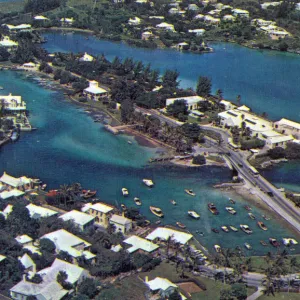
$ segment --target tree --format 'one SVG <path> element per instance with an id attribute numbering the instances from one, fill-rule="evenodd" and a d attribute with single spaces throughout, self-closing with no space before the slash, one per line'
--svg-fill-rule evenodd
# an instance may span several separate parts
<path id="1" fill-rule="evenodd" d="M 100 284 L 101 283 L 91 278 L 86 278 L 78 287 L 78 292 L 81 294 L 88 296 L 89 299 L 93 299 L 98 293 L 98 289 L 97 288 Z"/>
<path id="2" fill-rule="evenodd" d="M 232 293 L 232 292 L 230 288 L 226 288 L 228 289 L 222 289 L 220 292 L 220 300 L 232 300 L 234 299 Z"/>
<path id="3" fill-rule="evenodd" d="M 28 277 L 27 280 L 31 282 L 37 284 L 41 284 L 39 283 L 43 282 L 43 279 L 41 275 L 40 274 L 36 274 L 31 278 Z"/>
<path id="4" fill-rule="evenodd" d="M 200 76 L 198 80 L 196 91 L 199 96 L 206 97 L 211 93 L 211 89 L 212 85 L 211 80 L 210 78 L 204 76 Z"/>
<path id="5" fill-rule="evenodd" d="M 164 74 L 162 78 L 162 83 L 165 88 L 177 88 L 179 84 L 179 82 L 177 81 L 179 74 L 176 70 L 169 70 L 167 69 Z"/>
<path id="6" fill-rule="evenodd" d="M 198 165 L 202 165 L 206 164 L 206 158 L 202 155 L 196 155 L 198 156 L 194 156 L 192 162 L 194 164 Z"/>
<path id="7" fill-rule="evenodd" d="M 194 142 L 197 142 L 201 131 L 200 126 L 195 123 L 185 123 L 180 127 L 182 131 L 184 136 L 188 138 Z"/>
<path id="8" fill-rule="evenodd" d="M 57 256 L 58 259 L 71 263 L 73 262 L 73 258 L 68 252 L 61 250 Z"/>
<path id="9" fill-rule="evenodd" d="M 172 116 L 176 118 L 178 118 L 180 114 L 185 115 L 189 114 L 188 113 L 188 110 L 187 105 L 185 100 L 176 100 L 171 104 L 167 106 L 167 113 Z"/>
<path id="10" fill-rule="evenodd" d="M 50 253 L 54 253 L 56 248 L 55 244 L 49 239 L 45 238 L 44 238 L 40 240 L 40 250 L 43 251 Z"/>
<path id="11" fill-rule="evenodd" d="M 219 101 L 222 100 L 223 96 L 223 91 L 220 89 L 219 88 L 216 92 L 216 95 Z"/>
<path id="12" fill-rule="evenodd" d="M 236 283 L 231 286 L 232 291 L 232 295 L 236 297 L 239 300 L 243 300 L 247 298 L 247 289 L 245 284 L 240 283 Z"/>
<path id="13" fill-rule="evenodd" d="M 238 95 L 236 99 L 238 107 L 239 106 L 241 105 L 241 95 Z"/>

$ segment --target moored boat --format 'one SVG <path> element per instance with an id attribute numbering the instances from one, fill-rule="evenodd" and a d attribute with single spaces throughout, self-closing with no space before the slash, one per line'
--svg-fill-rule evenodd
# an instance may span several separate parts
<path id="1" fill-rule="evenodd" d="M 132 141 L 127 141 L 127 143 L 131 145 L 132 143 Z"/>
<path id="2" fill-rule="evenodd" d="M 195 196 L 196 194 L 192 191 L 194 190 L 188 189 L 183 190 L 189 195 L 191 196 Z"/>
<path id="3" fill-rule="evenodd" d="M 151 212 L 155 215 L 161 218 L 165 216 L 164 215 L 161 209 L 157 207 L 151 206 L 149 207 Z"/>
<path id="4" fill-rule="evenodd" d="M 121 207 L 124 211 L 128 209 L 127 208 L 124 204 L 121 204 Z"/>
<path id="5" fill-rule="evenodd" d="M 261 240 L 260 243 L 261 245 L 266 246 L 267 246 L 267 243 L 265 241 Z"/>
<path id="6" fill-rule="evenodd" d="M 212 228 L 212 231 L 215 233 L 219 233 L 219 230 L 215 228 Z"/>
<path id="7" fill-rule="evenodd" d="M 190 216 L 195 219 L 199 219 L 200 217 L 200 215 L 194 211 L 188 211 L 189 216 Z"/>
<path id="8" fill-rule="evenodd" d="M 249 250 L 253 249 L 252 248 L 252 246 L 248 243 L 244 243 L 245 248 Z"/>
<path id="9" fill-rule="evenodd" d="M 150 179 L 144 179 L 142 180 L 145 185 L 149 187 L 153 187 L 154 185 L 153 181 Z"/>
<path id="10" fill-rule="evenodd" d="M 261 229 L 265 231 L 268 230 L 268 229 L 264 223 L 259 221 L 258 223 L 257 221 L 257 224 Z"/>
<path id="11" fill-rule="evenodd" d="M 151 224 L 150 220 L 145 220 L 144 223 L 145 226 L 147 226 Z"/>
<path id="12" fill-rule="evenodd" d="M 19 137 L 19 133 L 17 131 L 13 131 L 13 132 L 10 138 L 12 142 L 13 142 L 17 141 Z"/>
<path id="13" fill-rule="evenodd" d="M 184 229 L 187 227 L 182 223 L 180 222 L 176 222 L 176 225 L 180 228 Z"/>
<path id="14" fill-rule="evenodd" d="M 82 197 L 85 199 L 87 199 L 95 196 L 97 192 L 97 191 L 86 190 L 82 190 L 82 194 L 83 192 Z"/>
<path id="15" fill-rule="evenodd" d="M 226 226 L 221 226 L 221 228 L 224 232 L 228 233 L 229 231 L 228 227 Z"/>
<path id="16" fill-rule="evenodd" d="M 154 223 L 157 225 L 161 224 L 161 221 L 159 220 Z"/>
<path id="17" fill-rule="evenodd" d="M 235 204 L 237 202 L 231 198 L 229 198 L 229 202 L 232 204 Z"/>
<path id="18" fill-rule="evenodd" d="M 126 188 L 122 188 L 121 192 L 122 190 L 122 195 L 125 196 L 125 197 L 129 195 L 128 189 Z"/>
<path id="19" fill-rule="evenodd" d="M 217 215 L 219 214 L 219 212 L 215 205 L 213 204 L 215 203 L 208 203 L 208 208 L 211 212 L 212 214 Z"/>
<path id="20" fill-rule="evenodd" d="M 231 207 L 225 207 L 225 208 L 227 211 L 228 212 L 233 215 L 237 214 L 236 213 L 236 211 Z"/>
<path id="21" fill-rule="evenodd" d="M 176 201 L 174 200 L 170 200 L 171 204 L 176 205 L 177 205 Z"/>
<path id="22" fill-rule="evenodd" d="M 252 208 L 250 206 L 246 205 L 243 207 L 248 211 L 252 211 Z"/>
<path id="23" fill-rule="evenodd" d="M 239 230 L 237 228 L 233 226 L 229 226 L 229 227 L 232 231 L 237 232 Z"/>
<path id="24" fill-rule="evenodd" d="M 217 253 L 221 253 L 222 251 L 221 247 L 218 245 L 214 245 L 214 248 Z"/>
<path id="25" fill-rule="evenodd" d="M 250 213 L 248 213 L 248 216 L 253 220 L 257 219 L 256 218 L 254 214 Z"/>
<path id="26" fill-rule="evenodd" d="M 252 234 L 253 232 L 248 225 L 241 224 L 240 226 L 241 230 L 247 234 Z"/>
<path id="27" fill-rule="evenodd" d="M 265 215 L 262 215 L 263 219 L 268 220 L 270 220 L 270 218 Z"/>
<path id="28" fill-rule="evenodd" d="M 135 204 L 139 206 L 143 205 L 142 204 L 139 198 L 137 197 L 135 197 L 134 200 Z"/>
<path id="29" fill-rule="evenodd" d="M 270 244 L 274 247 L 279 247 L 280 245 L 280 243 L 274 238 L 269 238 L 269 240 Z"/>

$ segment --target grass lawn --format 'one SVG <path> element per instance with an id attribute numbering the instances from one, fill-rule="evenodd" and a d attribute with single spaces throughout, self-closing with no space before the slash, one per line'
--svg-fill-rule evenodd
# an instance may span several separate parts
<path id="1" fill-rule="evenodd" d="M 17 1 L 9 2 L 1 2 L 1 13 L 19 12 L 23 10 L 25 2 L 24 0 L 15 0 Z"/>
<path id="2" fill-rule="evenodd" d="M 268 296 L 264 295 L 258 298 L 258 300 L 272 300 L 299 300 L 300 298 L 300 294 L 292 293 L 276 293 L 274 298 L 272 295 Z"/>

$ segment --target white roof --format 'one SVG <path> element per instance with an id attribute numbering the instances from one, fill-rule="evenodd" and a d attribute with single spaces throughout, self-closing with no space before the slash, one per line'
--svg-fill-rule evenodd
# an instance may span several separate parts
<path id="1" fill-rule="evenodd" d="M 22 185 L 31 183 L 31 179 L 24 176 L 19 178 L 16 178 L 9 175 L 5 172 L 4 172 L 0 179 L 0 181 L 8 185 L 15 187 L 24 186 Z"/>
<path id="2" fill-rule="evenodd" d="M 13 205 L 9 204 L 6 206 L 6 207 L 1 213 L 5 218 L 6 219 L 10 213 L 11 213 L 13 209 Z"/>
<path id="3" fill-rule="evenodd" d="M 1 262 L 6 259 L 6 256 L 0 254 L 0 262 Z"/>
<path id="4" fill-rule="evenodd" d="M 31 258 L 26 252 L 22 257 L 19 258 L 20 263 L 21 262 L 25 269 L 27 269 L 35 265 L 34 261 Z"/>
<path id="5" fill-rule="evenodd" d="M 62 22 L 71 23 L 75 20 L 72 18 L 61 18 L 60 21 Z"/>
<path id="6" fill-rule="evenodd" d="M 17 236 L 15 239 L 18 243 L 23 244 L 28 243 L 34 240 L 29 236 L 27 235 L 20 235 L 22 236 Z"/>
<path id="7" fill-rule="evenodd" d="M 250 111 L 250 108 L 244 105 L 243 105 L 239 107 L 238 106 L 237 110 L 244 111 Z"/>
<path id="8" fill-rule="evenodd" d="M 188 97 L 184 97 L 172 98 L 166 99 L 166 106 L 167 106 L 173 103 L 178 100 L 184 100 L 186 101 L 188 105 L 193 104 L 195 104 L 201 101 L 205 101 L 206 99 L 202 97 L 198 96 L 186 96 Z"/>
<path id="9" fill-rule="evenodd" d="M 6 47 L 10 47 L 17 46 L 18 44 L 18 43 L 9 39 L 2 39 L 4 40 L 0 41 L 0 46 Z"/>
<path id="10" fill-rule="evenodd" d="M 122 216 L 114 214 L 114 215 L 111 216 L 110 221 L 110 222 L 115 223 L 122 225 L 131 224 L 132 222 L 132 220 Z"/>
<path id="11" fill-rule="evenodd" d="M 97 86 L 90 86 L 87 88 L 83 90 L 89 93 L 96 94 L 102 94 L 107 93 L 107 90 L 104 89 Z"/>
<path id="12" fill-rule="evenodd" d="M 59 217 L 65 221 L 73 221 L 74 223 L 79 225 L 82 226 L 94 220 L 94 217 L 92 216 L 76 210 L 72 210 L 72 211 L 66 213 Z"/>
<path id="13" fill-rule="evenodd" d="M 142 250 L 150 253 L 159 248 L 159 246 L 143 238 L 134 235 L 125 240 L 123 242 L 127 244 L 131 245 L 133 246 L 129 248 L 126 250 L 130 253 L 132 253 L 138 250 Z"/>
<path id="14" fill-rule="evenodd" d="M 270 130 L 266 131 L 262 133 L 264 135 L 262 136 L 269 137 L 281 136 L 281 134 L 273 130 Z"/>
<path id="15" fill-rule="evenodd" d="M 152 291 L 161 290 L 165 291 L 166 290 L 170 287 L 174 287 L 177 288 L 177 285 L 176 285 L 167 279 L 166 278 L 156 277 L 156 278 L 150 281 L 146 282 L 146 283 Z"/>
<path id="16" fill-rule="evenodd" d="M 80 60 L 85 61 L 93 61 L 94 59 L 94 57 L 90 55 L 86 52 L 84 54 L 80 59 Z"/>
<path id="17" fill-rule="evenodd" d="M 280 136 L 269 137 L 267 140 L 267 141 L 272 144 L 280 143 L 294 140 L 293 136 L 289 135 L 282 135 Z"/>
<path id="18" fill-rule="evenodd" d="M 123 248 L 119 243 L 118 245 L 112 246 L 111 249 L 113 252 L 118 252 L 122 250 Z"/>
<path id="19" fill-rule="evenodd" d="M 24 195 L 25 193 L 21 191 L 16 189 L 13 189 L 9 191 L 4 191 L 0 193 L 0 198 L 6 200 L 4 199 L 8 199 L 12 197 L 18 197 Z"/>
<path id="20" fill-rule="evenodd" d="M 31 203 L 25 207 L 29 210 L 29 212 L 31 217 L 33 217 L 35 215 L 39 217 L 39 218 L 43 218 L 52 216 L 57 214 L 59 213 L 55 211 L 50 209 L 35 205 Z"/>
<path id="21" fill-rule="evenodd" d="M 36 20 L 48 20 L 48 18 L 44 16 L 40 15 L 36 16 L 33 18 Z"/>
<path id="22" fill-rule="evenodd" d="M 174 25 L 164 22 L 161 23 L 155 26 L 158 28 L 167 28 L 173 30 L 174 30 Z"/>
<path id="23" fill-rule="evenodd" d="M 294 128 L 300 130 L 300 123 L 295 122 L 284 118 L 282 118 L 282 119 L 276 122 L 275 123 L 275 124 L 280 125 L 282 125 Z"/>
<path id="24" fill-rule="evenodd" d="M 248 15 L 250 13 L 246 10 L 242 10 L 244 9 L 235 8 L 237 9 L 232 9 L 232 12 L 236 14 L 244 14 Z"/>
<path id="25" fill-rule="evenodd" d="M 103 213 L 107 213 L 113 211 L 114 209 L 114 208 L 110 206 L 103 203 L 98 203 L 91 205 L 90 208 Z"/>
<path id="26" fill-rule="evenodd" d="M 156 229 L 147 236 L 146 239 L 151 240 L 151 241 L 157 239 L 155 238 L 159 238 L 165 240 L 166 240 L 170 237 L 172 240 L 181 244 L 186 244 L 189 240 L 193 238 L 193 235 L 178 231 L 170 228 L 159 227 Z"/>
<path id="27" fill-rule="evenodd" d="M 203 33 L 207 30 L 203 29 L 191 29 L 189 30 L 188 31 L 188 32 L 193 33 Z"/>
<path id="28" fill-rule="evenodd" d="M 32 245 L 25 245 L 24 244 L 23 249 L 25 249 L 29 250 L 33 255 L 34 253 L 39 255 L 41 256 L 42 254 L 39 250 L 39 248 Z"/>
<path id="29" fill-rule="evenodd" d="M 83 244 L 84 248 L 89 247 L 91 244 L 76 236 L 63 229 L 52 232 L 41 237 L 41 239 L 46 238 L 51 240 L 56 246 L 57 251 L 63 251 L 61 250 L 68 252 L 71 256 L 75 257 L 79 257 L 83 255 L 82 251 L 77 250 L 73 247 Z"/>

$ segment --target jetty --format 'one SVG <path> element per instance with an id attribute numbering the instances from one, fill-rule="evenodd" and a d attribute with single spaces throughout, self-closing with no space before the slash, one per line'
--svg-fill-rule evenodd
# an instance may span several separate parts
<path id="1" fill-rule="evenodd" d="M 114 134 L 115 135 L 119 134 L 123 130 L 127 128 L 135 127 L 137 125 L 124 125 L 116 126 L 106 125 L 104 126 L 106 130 Z"/>

